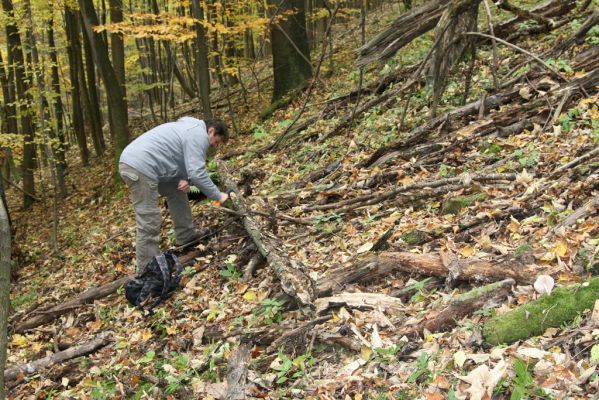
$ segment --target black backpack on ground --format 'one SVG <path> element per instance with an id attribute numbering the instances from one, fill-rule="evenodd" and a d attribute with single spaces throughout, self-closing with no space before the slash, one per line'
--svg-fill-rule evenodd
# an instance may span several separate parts
<path id="1" fill-rule="evenodd" d="M 183 266 L 174 254 L 167 252 L 156 256 L 146 265 L 143 271 L 134 278 L 127 282 L 125 288 L 125 295 L 128 301 L 133 305 L 143 310 L 145 309 L 151 312 L 153 308 L 169 297 L 172 292 L 178 288 L 181 277 Z"/>

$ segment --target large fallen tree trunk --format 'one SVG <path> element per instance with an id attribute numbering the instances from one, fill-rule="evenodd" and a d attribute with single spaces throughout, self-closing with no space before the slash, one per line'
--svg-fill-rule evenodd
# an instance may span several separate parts
<path id="1" fill-rule="evenodd" d="M 33 374 L 42 369 L 52 365 L 58 363 L 71 359 L 89 354 L 100 348 L 105 346 L 113 340 L 113 334 L 108 330 L 97 335 L 95 338 L 88 342 L 51 355 L 16 367 L 10 368 L 4 371 L 4 375 L 5 381 L 11 381 L 20 377 Z"/>
<path id="2" fill-rule="evenodd" d="M 125 276 L 99 287 L 93 287 L 71 299 L 65 302 L 49 308 L 39 308 L 30 312 L 32 316 L 28 319 L 15 325 L 13 332 L 20 333 L 32 329 L 50 322 L 62 315 L 63 315 L 86 304 L 89 304 L 98 299 L 105 297 L 114 293 L 128 281 L 133 276 Z M 193 253 L 180 258 L 181 264 L 186 265 L 192 262 L 197 253 Z"/>
<path id="3" fill-rule="evenodd" d="M 228 171 L 224 161 L 218 162 L 218 173 L 220 180 L 226 188 L 232 191 L 231 200 L 236 210 L 243 215 L 241 216 L 244 226 L 248 234 L 252 239 L 258 250 L 266 259 L 281 283 L 283 291 L 288 295 L 299 300 L 303 304 L 311 304 L 315 297 L 315 285 L 313 281 L 306 273 L 306 268 L 301 262 L 291 259 L 283 252 L 284 246 L 280 239 L 272 235 L 268 236 L 262 232 L 260 226 L 253 217 L 245 200 L 241 195 L 233 178 Z"/>
<path id="4" fill-rule="evenodd" d="M 516 308 L 509 312 L 492 318 L 483 325 L 483 338 L 492 345 L 508 344 L 516 341 L 543 334 L 548 327 L 559 327 L 564 323 L 568 323 L 585 310 L 592 309 L 599 296 L 599 277 L 594 277 L 588 283 L 573 285 L 566 288 L 558 288 L 553 290 L 551 294 L 543 295 L 537 300 Z"/>
<path id="5" fill-rule="evenodd" d="M 227 392 L 226 399 L 231 400 L 243 400 L 247 398 L 245 392 L 248 368 L 250 356 L 250 347 L 248 344 L 242 343 L 230 357 L 229 359 L 227 375 Z"/>
<path id="6" fill-rule="evenodd" d="M 424 320 L 415 326 L 411 327 L 406 327 L 400 330 L 401 335 L 411 336 L 416 333 L 422 335 L 425 329 L 430 332 L 437 332 L 446 331 L 456 326 L 460 319 L 469 315 L 489 303 L 497 303 L 506 298 L 515 282 L 513 279 L 506 279 L 499 282 L 495 282 L 481 287 L 477 287 L 468 292 L 451 299 L 449 305 L 439 312 L 434 312 L 430 315 L 427 315 Z"/>
<path id="7" fill-rule="evenodd" d="M 357 282 L 364 283 L 385 276 L 395 271 L 399 271 L 427 276 L 434 276 L 447 277 L 450 269 L 445 265 L 441 256 L 437 253 L 421 254 L 406 252 L 383 252 L 375 256 L 372 256 L 352 265 L 333 269 L 325 278 L 318 282 L 317 291 L 320 296 L 340 291 L 344 285 Z M 532 283 L 540 272 L 538 265 L 524 265 L 515 260 L 484 260 L 472 257 L 458 260 L 459 279 L 469 281 L 496 281 L 510 278 L 519 283 Z"/>

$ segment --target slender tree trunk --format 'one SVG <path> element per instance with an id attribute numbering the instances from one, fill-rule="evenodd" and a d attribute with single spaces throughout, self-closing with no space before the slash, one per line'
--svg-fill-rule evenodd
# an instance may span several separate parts
<path id="1" fill-rule="evenodd" d="M 199 87 L 200 101 L 202 105 L 203 115 L 204 120 L 212 118 L 212 113 L 210 101 L 210 77 L 208 55 L 208 49 L 204 27 L 200 23 L 196 23 L 196 45 L 197 49 L 196 54 L 196 62 L 197 78 Z M 192 13 L 194 18 L 201 21 L 204 21 L 204 13 L 198 0 L 192 0 Z"/>
<path id="2" fill-rule="evenodd" d="M 15 106 L 16 102 L 15 95 L 14 80 L 11 76 L 7 74 L 2 57 L 2 53 L 0 51 L 0 84 L 2 88 L 2 97 L 3 101 L 0 113 L 0 131 L 5 133 L 18 134 L 18 125 Z M 10 148 L 0 148 L 3 154 L 3 161 L 0 166 L 0 183 L 2 178 L 9 180 L 14 169 L 14 165 Z"/>
<path id="3" fill-rule="evenodd" d="M 102 127 L 102 117 L 98 92 L 97 84 L 95 63 L 93 57 L 93 51 L 92 51 L 88 36 L 84 34 L 82 36 L 84 48 L 85 62 L 85 68 L 87 80 L 87 84 L 90 106 L 90 114 L 92 129 L 92 135 L 98 137 L 102 147 L 104 150 L 106 147 Z M 111 134 L 111 138 L 114 139 L 114 138 Z"/>
<path id="4" fill-rule="evenodd" d="M 127 109 L 123 93 L 115 72 L 108 55 L 108 46 L 99 33 L 93 31 L 93 27 L 99 24 L 92 0 L 79 0 L 79 3 L 86 31 L 95 55 L 95 59 L 99 67 L 103 79 L 114 129 L 115 143 L 115 175 L 118 176 L 116 173 L 116 167 L 121 154 L 129 141 Z"/>
<path id="5" fill-rule="evenodd" d="M 290 91 L 305 87 L 309 78 L 312 76 L 312 70 L 310 62 L 310 54 L 306 30 L 304 7 L 304 0 L 290 0 L 285 2 L 283 6 L 279 10 L 281 14 L 287 11 L 295 9 L 296 13 L 288 17 L 285 21 L 281 21 L 272 25 L 271 30 L 271 40 L 272 44 L 274 79 L 273 102 L 277 101 Z M 270 0 L 271 4 L 278 5 L 278 1 Z"/>
<path id="6" fill-rule="evenodd" d="M 15 17 L 12 0 L 2 0 L 3 10 L 8 18 L 5 26 L 7 39 L 8 55 L 8 66 L 14 68 L 14 73 L 16 92 L 16 96 L 20 103 L 19 112 L 21 123 L 21 132 L 23 136 L 24 144 L 23 162 L 22 165 L 23 189 L 24 194 L 23 201 L 24 208 L 31 206 L 35 198 L 35 190 L 34 171 L 35 165 L 34 128 L 30 111 L 31 97 L 28 93 L 30 86 L 30 81 L 26 77 L 22 46 L 18 28 L 14 22 Z"/>
<path id="7" fill-rule="evenodd" d="M 51 64 L 51 83 L 53 95 L 52 102 L 55 120 L 53 125 L 49 132 L 50 138 L 57 141 L 51 145 L 56 161 L 56 168 L 59 190 L 61 198 L 65 198 L 68 194 L 65 179 L 66 164 L 65 149 L 65 142 L 63 116 L 64 112 L 61 95 L 59 77 L 58 60 L 54 35 L 53 20 L 52 16 L 48 22 L 47 34 L 48 38 L 49 53 Z"/>
<path id="8" fill-rule="evenodd" d="M 89 165 L 89 151 L 87 145 L 81 100 L 81 96 L 79 72 L 81 69 L 78 64 L 81 59 L 78 55 L 80 53 L 79 32 L 78 24 L 75 10 L 68 8 L 65 11 L 66 33 L 68 44 L 68 52 L 70 77 L 71 83 L 72 117 L 73 127 L 78 144 L 81 160 L 83 165 Z"/>
<path id="9" fill-rule="evenodd" d="M 4 382 L 4 373 L 6 362 L 6 354 L 8 334 L 7 331 L 10 300 L 9 296 L 10 292 L 11 260 L 11 234 L 7 206 L 4 200 L 4 196 L 0 196 L 0 372 L 0 399 L 5 399 Z M 2 184 L 0 181 L 0 188 Z"/>
<path id="10" fill-rule="evenodd" d="M 125 61 L 123 35 L 116 33 L 110 33 L 112 61 L 117 78 L 121 86 L 122 94 L 126 99 Z M 110 17 L 111 23 L 118 23 L 123 21 L 122 0 L 109 0 Z"/>

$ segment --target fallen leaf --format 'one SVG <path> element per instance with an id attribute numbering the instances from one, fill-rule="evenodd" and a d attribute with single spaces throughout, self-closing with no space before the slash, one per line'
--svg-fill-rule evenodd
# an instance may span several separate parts
<path id="1" fill-rule="evenodd" d="M 27 345 L 29 342 L 29 340 L 22 335 L 18 334 L 14 334 L 10 343 L 11 346 L 16 347 L 21 347 Z"/>
<path id="2" fill-rule="evenodd" d="M 455 353 L 454 353 L 453 357 L 455 365 L 456 365 L 460 368 L 462 368 L 464 364 L 467 359 L 467 357 L 464 351 L 460 350 Z"/>
<path id="3" fill-rule="evenodd" d="M 538 359 L 542 359 L 549 353 L 547 352 L 534 347 L 526 348 L 521 347 L 517 350 L 517 354 L 518 354 L 524 357 Z"/>
<path id="4" fill-rule="evenodd" d="M 540 294 L 546 294 L 544 293 L 550 294 L 554 287 L 555 283 L 552 277 L 548 275 L 539 275 L 533 285 L 536 291 Z"/>
<path id="5" fill-rule="evenodd" d="M 356 252 L 357 254 L 361 254 L 369 251 L 373 248 L 374 244 L 371 242 L 366 242 L 357 249 Z"/>

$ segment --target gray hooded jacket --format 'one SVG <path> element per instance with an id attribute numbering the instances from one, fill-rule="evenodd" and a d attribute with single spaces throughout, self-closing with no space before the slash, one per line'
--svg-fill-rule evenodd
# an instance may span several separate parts
<path id="1" fill-rule="evenodd" d="M 189 180 L 196 186 L 208 197 L 214 200 L 220 200 L 220 191 L 210 178 L 206 169 L 206 156 L 210 144 L 205 123 L 201 120 L 190 117 L 182 117 L 178 121 L 160 125 L 146 132 L 137 138 L 126 147 L 120 157 L 120 162 L 136 169 L 150 178 L 160 182 L 166 182 L 182 180 Z"/>

